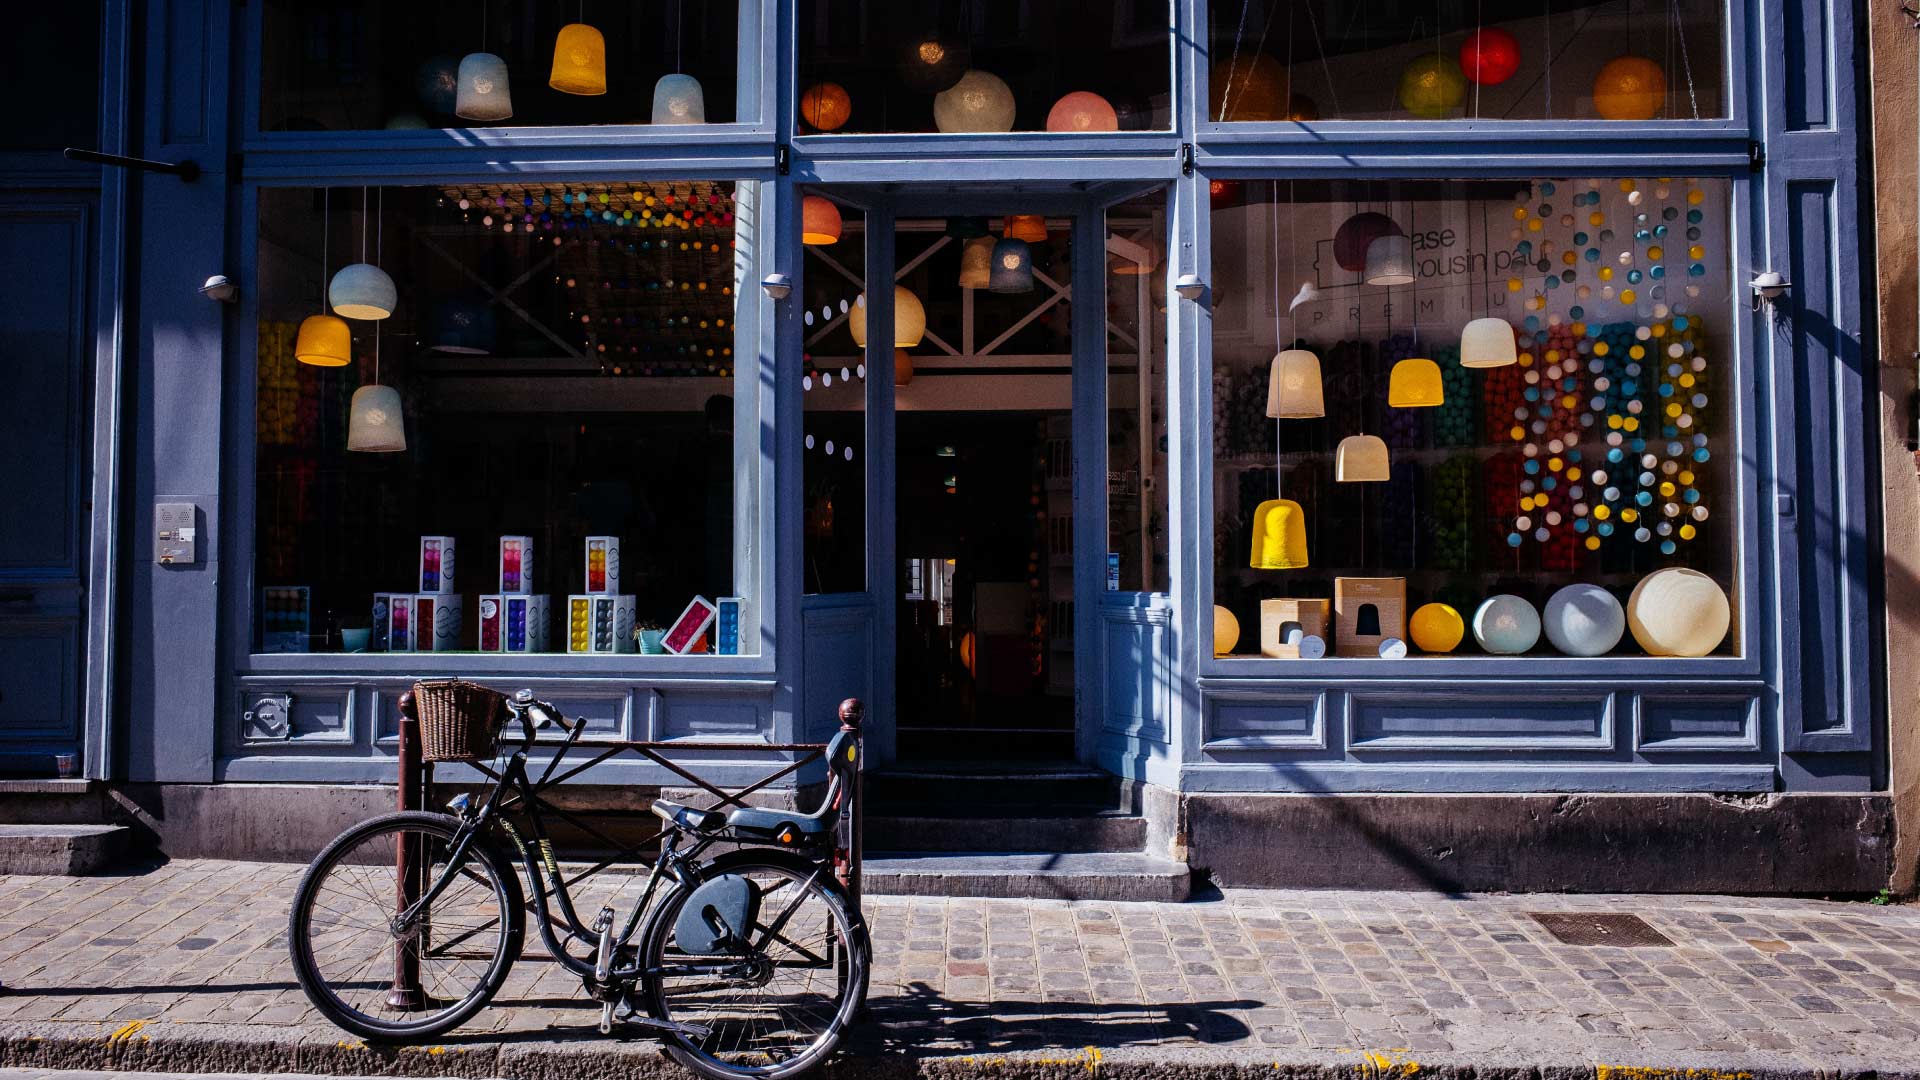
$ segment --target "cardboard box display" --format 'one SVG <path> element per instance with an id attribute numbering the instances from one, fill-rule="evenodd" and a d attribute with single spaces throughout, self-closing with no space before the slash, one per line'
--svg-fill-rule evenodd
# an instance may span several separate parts
<path id="1" fill-rule="evenodd" d="M 587 536 L 584 542 L 584 592 L 590 594 L 618 594 L 620 590 L 620 539 L 615 536 Z"/>
<path id="2" fill-rule="evenodd" d="M 638 599 L 632 595 L 613 595 L 593 593 L 569 595 L 567 612 L 567 653 L 604 654 L 637 652 L 634 630 Z"/>
<path id="3" fill-rule="evenodd" d="M 1334 655 L 1344 657 L 1379 658 L 1382 643 L 1389 638 L 1406 640 L 1406 583 L 1404 578 L 1392 577 L 1378 578 L 1336 577 L 1334 587 Z"/>
<path id="4" fill-rule="evenodd" d="M 479 598 L 479 648 L 485 652 L 526 653 L 546 652 L 549 648 L 550 598 L 543 594 L 507 594 L 485 594 Z"/>
<path id="5" fill-rule="evenodd" d="M 1260 601 L 1260 653 L 1268 658 L 1301 659 L 1300 641 L 1305 637 L 1316 637 L 1327 643 L 1331 608 L 1331 601 L 1324 599 L 1275 598 Z"/>
<path id="6" fill-rule="evenodd" d="M 498 564 L 497 587 L 500 594 L 531 594 L 534 589 L 534 548 L 532 536 L 500 536 L 498 544 Z"/>
<path id="7" fill-rule="evenodd" d="M 458 594 L 442 593 L 424 593 L 415 595 L 413 602 L 414 651 L 421 652 L 457 651 L 460 647 L 464 613 L 464 598 Z"/>
<path id="8" fill-rule="evenodd" d="M 450 536 L 420 536 L 419 552 L 418 593 L 454 593 L 458 591 L 456 585 L 456 562 L 455 539 Z"/>

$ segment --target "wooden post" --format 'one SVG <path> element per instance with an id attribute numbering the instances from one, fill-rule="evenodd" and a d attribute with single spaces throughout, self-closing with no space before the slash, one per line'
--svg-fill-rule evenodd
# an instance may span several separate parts
<path id="1" fill-rule="evenodd" d="M 399 701 L 400 712 L 397 793 L 397 811 L 415 811 L 422 808 L 422 780 L 421 745 L 414 694 L 408 690 Z M 393 981 L 387 1004 L 397 1010 L 418 1011 L 425 1005 L 419 977 L 419 954 L 409 940 L 395 942 Z M 397 882 L 396 913 L 406 910 L 420 895 L 417 867 L 416 841 L 404 836 L 396 850 L 396 874 Z"/>

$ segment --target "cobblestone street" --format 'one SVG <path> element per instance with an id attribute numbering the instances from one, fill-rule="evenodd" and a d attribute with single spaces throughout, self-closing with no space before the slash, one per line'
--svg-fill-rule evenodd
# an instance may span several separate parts
<path id="1" fill-rule="evenodd" d="M 1344 1066 L 1537 1075 L 1544 1068 L 1685 1067 L 1786 1075 L 1863 1069 L 1920 1074 L 1920 909 L 1818 901 L 1700 896 L 1536 896 L 1246 891 L 1180 905 L 871 897 L 866 906 L 876 952 L 870 1016 L 839 1069 L 951 1061 L 1175 1066 Z M 580 1077 L 652 1066 L 651 1043 L 602 1039 L 576 981 L 542 958 L 534 941 L 495 1004 L 437 1048 L 402 1052 L 368 1050 L 317 1019 L 290 976 L 282 934 L 297 866 L 196 861 L 117 878 L 0 878 L 0 1065 L 45 1066 Z M 1563 945 L 1532 915 L 1549 912 L 1638 914 L 1672 945 L 1634 948 Z"/>

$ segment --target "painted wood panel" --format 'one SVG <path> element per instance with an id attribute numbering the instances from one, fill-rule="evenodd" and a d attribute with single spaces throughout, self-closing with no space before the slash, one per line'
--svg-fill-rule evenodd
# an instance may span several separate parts
<path id="1" fill-rule="evenodd" d="M 1611 750 L 1614 746 L 1615 695 L 1606 692 L 1528 693 L 1507 697 L 1456 690 L 1432 690 L 1419 694 L 1369 690 L 1347 694 L 1346 718 L 1350 751 L 1567 750 Z"/>

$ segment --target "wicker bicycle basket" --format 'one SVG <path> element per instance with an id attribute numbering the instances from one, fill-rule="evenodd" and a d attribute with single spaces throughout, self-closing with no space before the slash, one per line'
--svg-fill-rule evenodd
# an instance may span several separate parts
<path id="1" fill-rule="evenodd" d="M 417 682 L 413 688 L 424 760 L 428 762 L 472 762 L 492 757 L 497 734 L 504 717 L 505 696 L 480 684 L 455 679 Z"/>

